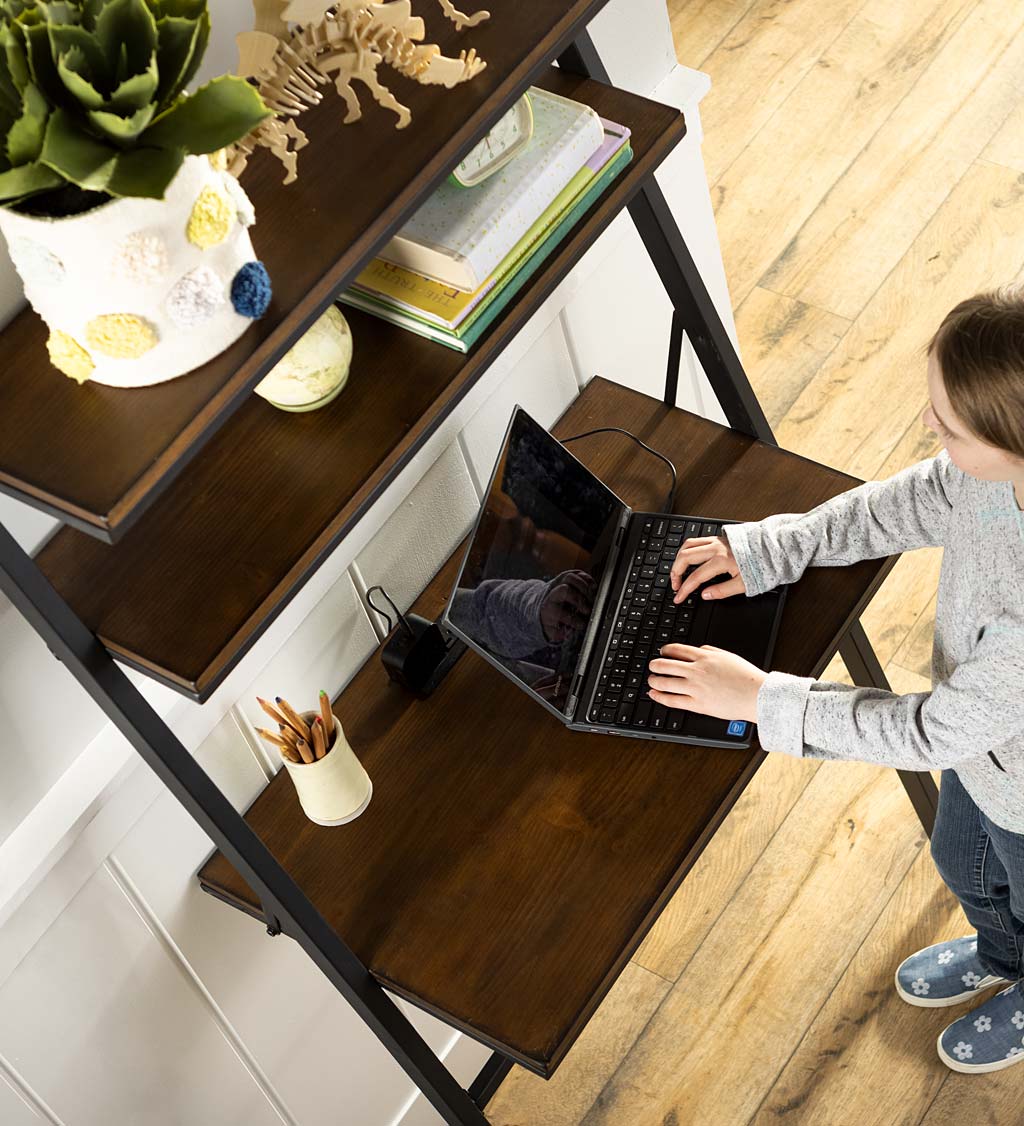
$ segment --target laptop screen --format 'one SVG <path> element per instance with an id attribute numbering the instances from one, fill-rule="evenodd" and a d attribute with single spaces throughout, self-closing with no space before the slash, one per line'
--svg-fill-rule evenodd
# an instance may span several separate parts
<path id="1" fill-rule="evenodd" d="M 622 502 L 525 411 L 516 408 L 446 616 L 455 628 L 549 706 L 564 714 L 598 588 L 625 508 Z"/>

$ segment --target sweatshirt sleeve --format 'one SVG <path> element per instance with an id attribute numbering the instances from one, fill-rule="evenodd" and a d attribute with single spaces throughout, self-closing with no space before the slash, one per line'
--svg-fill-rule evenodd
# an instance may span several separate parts
<path id="1" fill-rule="evenodd" d="M 900 695 L 875 688 L 853 687 L 772 670 L 757 693 L 758 736 L 763 749 L 805 758 L 864 761 L 907 770 L 942 770 L 967 759 L 1019 745 L 1024 722 L 1024 622 L 1002 619 L 986 626 L 969 657 L 931 691 Z"/>
<path id="2" fill-rule="evenodd" d="M 883 481 L 868 481 L 821 504 L 804 514 L 779 513 L 758 521 L 723 525 L 723 532 L 731 548 L 749 597 L 797 580 L 808 566 L 843 566 L 866 559 L 878 558 L 925 546 L 940 546 L 944 541 L 947 524 L 963 475 L 943 448 L 937 456 L 914 464 Z"/>

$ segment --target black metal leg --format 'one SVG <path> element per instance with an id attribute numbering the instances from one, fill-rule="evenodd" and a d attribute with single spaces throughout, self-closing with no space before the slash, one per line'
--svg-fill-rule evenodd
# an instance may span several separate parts
<path id="1" fill-rule="evenodd" d="M 681 362 L 682 348 L 682 342 L 684 330 L 683 320 L 678 311 L 674 308 L 671 322 L 670 333 L 668 363 L 665 388 L 664 401 L 667 406 L 674 407 L 677 401 L 679 368 Z"/>
<path id="2" fill-rule="evenodd" d="M 513 1066 L 513 1061 L 499 1052 L 494 1051 L 482 1068 L 468 1089 L 470 1097 L 479 1108 L 484 1109 L 487 1104 Z"/>
<path id="3" fill-rule="evenodd" d="M 713 303 L 660 188 L 652 175 L 627 207 L 674 308 L 673 331 L 678 317 L 732 428 L 773 445 L 777 443 L 730 338 Z M 584 31 L 558 59 L 561 68 L 608 84 L 609 77 L 588 33 Z M 670 366 L 665 395 L 666 402 L 674 406 L 676 370 Z"/>
<path id="4" fill-rule="evenodd" d="M 890 685 L 865 633 L 861 622 L 857 621 L 840 644 L 839 651 L 854 683 L 860 686 L 873 687 L 889 690 Z M 934 825 L 938 799 L 938 790 L 929 772 L 898 771 L 899 776 L 926 833 L 930 839 Z"/>
<path id="5" fill-rule="evenodd" d="M 259 896 L 271 925 L 294 938 L 385 1046 L 446 1122 L 456 1126 L 488 1126 L 481 1110 L 439 1060 L 408 1019 L 326 921 L 176 737 L 4 527 L 0 523 L 0 588 L 205 832 Z"/>

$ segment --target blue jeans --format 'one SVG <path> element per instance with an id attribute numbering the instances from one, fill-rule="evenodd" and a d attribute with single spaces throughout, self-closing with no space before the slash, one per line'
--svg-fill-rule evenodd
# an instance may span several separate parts
<path id="1" fill-rule="evenodd" d="M 990 973 L 1014 982 L 1024 978 L 1024 835 L 1001 828 L 984 815 L 964 788 L 954 771 L 942 770 L 937 815 L 931 841 L 931 854 L 941 877 L 960 902 L 969 922 L 976 928 L 978 938 L 977 957 Z"/>

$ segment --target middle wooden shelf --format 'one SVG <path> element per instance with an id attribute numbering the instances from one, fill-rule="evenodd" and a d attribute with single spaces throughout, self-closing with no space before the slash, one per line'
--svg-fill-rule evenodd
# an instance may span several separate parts
<path id="1" fill-rule="evenodd" d="M 467 356 L 346 308 L 356 344 L 349 386 L 332 405 L 306 415 L 283 414 L 255 396 L 245 403 L 154 506 L 114 547 L 68 527 L 58 532 L 36 557 L 42 571 L 117 659 L 197 700 L 206 700 L 328 554 L 342 540 L 545 299 L 686 133 L 680 111 L 621 90 L 551 69 L 544 86 L 592 106 L 603 117 L 629 126 L 634 158 L 495 321 Z"/>

